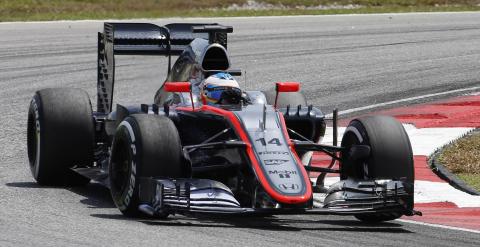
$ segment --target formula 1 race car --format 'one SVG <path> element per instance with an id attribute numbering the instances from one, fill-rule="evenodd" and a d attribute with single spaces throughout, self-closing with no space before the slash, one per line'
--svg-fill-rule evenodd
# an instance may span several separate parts
<path id="1" fill-rule="evenodd" d="M 238 77 L 243 71 L 231 69 L 227 49 L 227 34 L 233 32 L 233 27 L 216 24 L 199 24 L 177 23 L 160 26 L 142 23 L 104 23 L 104 33 L 98 33 L 98 54 L 97 109 L 93 112 L 89 96 L 83 90 L 62 88 L 40 90 L 36 92 L 31 102 L 28 117 L 28 157 L 33 176 L 40 185 L 82 186 L 93 180 L 109 188 L 115 204 L 124 215 L 133 216 L 144 214 L 156 217 L 165 217 L 171 214 L 209 213 L 228 214 L 328 214 L 353 215 L 363 221 L 380 222 L 421 213 L 413 210 L 414 194 L 414 174 L 412 150 L 409 139 L 402 125 L 391 117 L 383 116 L 364 117 L 352 120 L 346 129 L 340 146 L 321 144 L 327 121 L 332 121 L 336 133 L 336 114 L 329 120 L 318 108 L 308 105 L 297 82 L 278 82 L 272 91 L 243 91 L 241 98 L 229 104 L 207 105 L 200 94 L 200 83 L 213 73 L 224 72 Z M 168 78 L 156 94 L 153 103 L 125 106 L 118 104 L 112 107 L 116 55 L 162 55 L 168 57 Z M 309 160 L 313 151 L 323 152 L 333 160 L 329 167 L 311 166 Z M 341 180 L 325 189 L 323 181 L 326 173 L 338 173 Z M 322 191 L 326 194 L 320 207 L 314 207 L 313 196 L 314 191 Z M 321 173 L 316 183 L 311 182 L 307 172 Z M 171 56 L 179 56 L 172 67 Z"/>

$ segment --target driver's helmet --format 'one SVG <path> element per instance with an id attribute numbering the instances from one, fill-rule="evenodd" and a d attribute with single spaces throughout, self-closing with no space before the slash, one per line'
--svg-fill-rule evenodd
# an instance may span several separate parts
<path id="1" fill-rule="evenodd" d="M 237 81 L 228 73 L 222 73 L 217 73 L 208 77 L 204 82 L 201 90 L 202 96 L 205 100 L 207 104 L 211 105 L 220 104 L 238 104 L 240 101 L 242 96 L 242 92 Z"/>

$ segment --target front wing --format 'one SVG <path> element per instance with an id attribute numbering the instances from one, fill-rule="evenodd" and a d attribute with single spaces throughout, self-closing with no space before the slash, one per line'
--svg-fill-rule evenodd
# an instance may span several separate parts
<path id="1" fill-rule="evenodd" d="M 166 213 L 176 213 L 187 214 L 191 213 L 214 214 L 268 215 L 293 214 L 344 215 L 353 215 L 396 212 L 409 216 L 414 215 L 421 215 L 421 213 L 407 208 L 403 199 L 406 194 L 405 190 L 400 181 L 360 182 L 352 181 L 333 187 L 331 192 L 334 200 L 329 199 L 322 208 L 302 208 L 290 207 L 264 208 L 242 207 L 228 187 L 219 182 L 207 179 L 176 179 L 154 178 L 142 178 L 140 184 L 140 198 L 139 211 L 151 216 L 162 215 Z M 359 182 L 361 189 L 356 188 Z"/>

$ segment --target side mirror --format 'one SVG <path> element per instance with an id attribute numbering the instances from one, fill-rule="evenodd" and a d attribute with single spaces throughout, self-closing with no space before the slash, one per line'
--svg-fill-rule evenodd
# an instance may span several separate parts
<path id="1" fill-rule="evenodd" d="M 191 92 L 191 86 L 190 82 L 165 82 L 164 87 L 165 91 L 170 92 Z"/>
<path id="2" fill-rule="evenodd" d="M 298 82 L 277 82 L 276 85 L 276 89 L 277 93 L 280 92 L 298 92 L 300 89 L 300 83 Z"/>
<path id="3" fill-rule="evenodd" d="M 190 97 L 192 106 L 192 110 L 195 110 L 192 92 L 191 89 L 191 83 L 189 82 L 165 82 L 164 86 L 164 90 L 168 92 L 186 92 L 190 93 Z"/>
<path id="4" fill-rule="evenodd" d="M 274 108 L 276 108 L 277 104 L 278 96 L 280 92 L 298 92 L 300 89 L 300 83 L 298 82 L 277 82 L 276 85 L 276 95 L 275 99 Z"/>

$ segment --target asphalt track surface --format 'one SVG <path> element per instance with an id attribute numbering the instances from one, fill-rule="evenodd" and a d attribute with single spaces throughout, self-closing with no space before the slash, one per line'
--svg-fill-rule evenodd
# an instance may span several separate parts
<path id="1" fill-rule="evenodd" d="M 36 90 L 48 87 L 76 87 L 85 89 L 95 103 L 96 63 L 96 32 L 102 29 L 102 22 L 62 22 L 58 23 L 0 23 L 0 125 L 1 156 L 0 169 L 0 246 L 67 246 L 86 245 L 91 246 L 112 245 L 135 246 L 145 245 L 170 246 L 346 246 L 479 246 L 480 234 L 405 223 L 396 221 L 378 225 L 368 225 L 358 222 L 352 217 L 324 216 L 278 216 L 266 218 L 216 218 L 175 216 L 166 220 L 130 219 L 123 217 L 113 204 L 108 191 L 95 183 L 83 188 L 48 188 L 36 186 L 30 174 L 26 152 L 26 123 L 29 100 Z M 250 18 L 218 19 L 214 21 L 235 26 L 235 33 L 229 37 L 229 48 L 234 67 L 247 70 L 246 83 L 239 79 L 249 89 L 271 89 L 274 81 L 300 81 L 309 101 L 328 112 L 336 106 L 342 109 L 347 109 L 426 94 L 480 85 L 480 13 L 446 14 L 424 14 Z M 154 91 L 161 85 L 166 74 L 166 60 L 162 57 L 124 57 L 117 60 L 116 103 L 152 103 Z M 154 22 L 161 24 L 177 21 L 194 22 L 199 20 L 164 19 Z"/>

